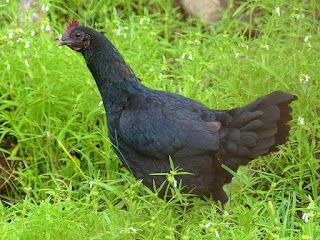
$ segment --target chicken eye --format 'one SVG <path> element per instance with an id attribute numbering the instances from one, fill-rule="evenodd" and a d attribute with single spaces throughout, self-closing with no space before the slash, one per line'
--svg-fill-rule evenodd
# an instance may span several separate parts
<path id="1" fill-rule="evenodd" d="M 77 32 L 75 35 L 76 38 L 80 38 L 81 34 L 80 32 Z"/>

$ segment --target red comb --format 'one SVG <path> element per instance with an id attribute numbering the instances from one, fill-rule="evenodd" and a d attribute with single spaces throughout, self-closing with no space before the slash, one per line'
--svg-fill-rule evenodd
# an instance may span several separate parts
<path id="1" fill-rule="evenodd" d="M 78 26 L 79 25 L 79 21 L 74 19 L 74 21 L 73 19 L 70 23 L 70 21 L 67 23 L 66 24 L 67 28 L 64 30 L 67 30 Z"/>

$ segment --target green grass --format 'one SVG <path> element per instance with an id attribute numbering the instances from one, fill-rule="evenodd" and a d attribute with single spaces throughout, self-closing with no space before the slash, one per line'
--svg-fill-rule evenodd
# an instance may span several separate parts
<path id="1" fill-rule="evenodd" d="M 0 209 L 0 239 L 214 239 L 218 232 L 221 239 L 320 239 L 320 143 L 320 77 L 319 4 L 316 0 L 304 1 L 252 1 L 252 8 L 258 7 L 262 10 L 255 19 L 255 24 L 240 23 L 238 18 L 247 7 L 241 8 L 234 18 L 227 9 L 222 22 L 215 24 L 204 24 L 199 20 L 183 16 L 169 1 L 152 1 L 155 12 L 143 1 L 57 1 L 50 1 L 50 11 L 41 24 L 46 26 L 50 20 L 53 31 L 50 36 L 38 25 L 18 26 L 16 20 L 17 1 L 0 4 L 0 15 L 3 19 L 0 31 L 0 154 L 10 166 L 10 170 L 2 170 L 1 177 L 5 182 L 2 187 Z M 226 185 L 226 190 L 231 198 L 229 214 L 225 211 L 220 213 L 216 204 L 210 200 L 189 199 L 175 190 L 173 198 L 165 202 L 131 176 L 117 158 L 107 137 L 106 119 L 98 90 L 82 56 L 67 48 L 55 48 L 56 41 L 64 30 L 63 23 L 76 17 L 84 25 L 95 27 L 104 33 L 117 47 L 143 84 L 151 88 L 171 91 L 197 100 L 214 109 L 228 109 L 248 104 L 258 97 L 275 90 L 291 91 L 300 98 L 292 104 L 293 111 L 292 130 L 287 144 L 279 147 L 279 152 L 258 159 L 238 171 L 232 187 Z M 259 30 L 257 37 L 246 37 L 244 32 L 252 28 Z M 278 6 L 281 10 L 280 18 L 275 10 Z M 304 123 L 299 122 L 299 117 L 304 119 Z M 310 78 L 304 83 L 307 74 Z M 248 169 L 252 174 L 247 176 Z"/>

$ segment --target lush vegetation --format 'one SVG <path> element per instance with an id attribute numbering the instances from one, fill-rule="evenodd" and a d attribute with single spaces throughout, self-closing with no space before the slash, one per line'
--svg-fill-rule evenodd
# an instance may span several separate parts
<path id="1" fill-rule="evenodd" d="M 2 239 L 248 239 L 320 239 L 320 143 L 320 83 L 319 4 L 316 0 L 300 1 L 247 1 L 236 10 L 230 6 L 224 14 L 222 22 L 207 24 L 183 14 L 169 1 L 155 0 L 148 4 L 143 1 L 72 1 L 44 1 L 48 14 L 42 23 L 17 25 L 16 14 L 18 1 L 8 0 L 0 5 L 0 15 L 3 20 L 0 29 L 0 148 L 1 172 L 0 235 Z M 296 94 L 300 99 L 292 104 L 293 111 L 292 130 L 287 144 L 279 147 L 279 152 L 255 160 L 249 166 L 241 168 L 235 175 L 232 186 L 226 186 L 231 200 L 222 212 L 212 200 L 204 201 L 179 194 L 178 189 L 172 187 L 173 197 L 164 202 L 137 180 L 123 167 L 111 148 L 107 135 L 106 120 L 98 89 L 81 55 L 65 47 L 55 48 L 56 41 L 64 30 L 63 23 L 74 18 L 80 20 L 81 24 L 94 27 L 104 33 L 116 46 L 144 84 L 151 88 L 172 91 L 197 100 L 214 109 L 228 109 L 238 106 L 243 106 L 261 96 L 278 89 Z M 244 23 L 239 20 L 245 10 L 252 13 L 255 8 L 261 9 L 252 22 Z M 50 24 L 53 33 L 48 34 L 46 28 Z M 250 33 L 252 29 L 258 30 L 253 38 Z"/>

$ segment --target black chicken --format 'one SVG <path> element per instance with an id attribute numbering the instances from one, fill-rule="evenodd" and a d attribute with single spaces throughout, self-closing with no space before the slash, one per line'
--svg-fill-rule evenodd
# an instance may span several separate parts
<path id="1" fill-rule="evenodd" d="M 291 109 L 288 105 L 298 98 L 290 93 L 278 91 L 269 94 L 244 107 L 230 110 L 212 110 L 197 101 L 170 92 L 153 90 L 142 85 L 134 73 L 117 50 L 105 36 L 90 28 L 79 26 L 78 20 L 73 20 L 67 27 L 57 45 L 66 45 L 73 50 L 78 51 L 83 55 L 100 91 L 106 112 L 109 136 L 117 155 L 125 166 L 131 171 L 136 178 L 141 179 L 146 186 L 153 190 L 153 179 L 158 187 L 165 180 L 165 176 L 149 175 L 153 173 L 166 173 L 170 172 L 169 156 L 171 156 L 175 166 L 195 175 L 180 175 L 175 177 L 177 181 L 182 180 L 186 192 L 194 189 L 192 193 L 202 196 L 212 197 L 216 201 L 226 202 L 228 198 L 222 187 L 231 181 L 232 175 L 222 167 L 222 163 L 235 172 L 240 165 L 246 165 L 251 160 L 277 150 L 277 145 L 285 143 L 291 127 L 287 124 L 291 119 Z"/>

